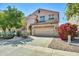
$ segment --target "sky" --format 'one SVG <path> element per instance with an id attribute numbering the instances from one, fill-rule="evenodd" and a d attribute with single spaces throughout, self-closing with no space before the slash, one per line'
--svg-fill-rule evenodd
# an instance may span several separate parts
<path id="1" fill-rule="evenodd" d="M 66 22 L 65 15 L 64 14 L 66 6 L 66 4 L 64 3 L 15 3 L 17 4 L 13 3 L 0 3 L 0 10 L 2 10 L 6 9 L 6 8 L 8 5 L 13 6 L 15 6 L 17 9 L 22 11 L 25 15 L 26 16 L 27 16 L 32 13 L 36 10 L 40 8 L 54 11 L 58 11 L 59 13 L 59 24 L 62 24 Z"/>

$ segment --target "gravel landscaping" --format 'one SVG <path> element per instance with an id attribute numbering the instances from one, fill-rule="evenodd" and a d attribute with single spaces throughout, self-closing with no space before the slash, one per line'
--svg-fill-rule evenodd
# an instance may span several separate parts
<path id="1" fill-rule="evenodd" d="M 65 41 L 54 39 L 56 40 L 52 40 L 48 47 L 54 49 L 56 49 L 66 51 L 75 52 L 79 53 L 79 46 L 76 46 L 67 44 L 67 42 L 63 42 Z"/>

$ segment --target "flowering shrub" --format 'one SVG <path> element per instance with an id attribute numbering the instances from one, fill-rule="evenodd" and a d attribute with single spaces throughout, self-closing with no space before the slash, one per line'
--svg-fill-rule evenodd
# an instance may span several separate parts
<path id="1" fill-rule="evenodd" d="M 72 35 L 70 36 L 73 37 L 76 35 L 77 27 L 77 25 L 68 23 L 60 25 L 60 27 L 58 29 L 59 35 L 62 40 L 67 39 L 68 35 Z"/>

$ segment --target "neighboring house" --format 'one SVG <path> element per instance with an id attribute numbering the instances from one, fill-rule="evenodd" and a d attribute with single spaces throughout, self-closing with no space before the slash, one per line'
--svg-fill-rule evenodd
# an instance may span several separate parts
<path id="1" fill-rule="evenodd" d="M 54 11 L 50 10 L 42 9 L 38 9 L 30 15 L 25 18 L 26 19 L 27 27 L 27 31 L 31 30 L 29 31 L 31 31 L 31 35 L 40 36 L 58 36 L 58 31 L 59 17 L 59 12 Z"/>

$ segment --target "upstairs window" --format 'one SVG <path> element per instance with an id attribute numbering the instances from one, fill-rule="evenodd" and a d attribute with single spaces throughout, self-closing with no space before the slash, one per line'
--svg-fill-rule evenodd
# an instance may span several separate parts
<path id="1" fill-rule="evenodd" d="M 49 20 L 50 20 L 54 19 L 54 15 L 52 14 L 53 15 L 49 15 Z"/>
<path id="2" fill-rule="evenodd" d="M 40 16 L 40 20 L 38 21 L 42 22 L 45 22 L 45 16 Z"/>
<path id="3" fill-rule="evenodd" d="M 38 13 L 40 13 L 40 10 L 38 10 Z"/>

